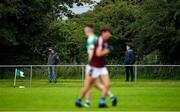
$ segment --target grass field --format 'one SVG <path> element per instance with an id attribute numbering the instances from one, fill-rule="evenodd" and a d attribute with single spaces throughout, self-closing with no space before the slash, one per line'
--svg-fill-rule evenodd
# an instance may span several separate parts
<path id="1" fill-rule="evenodd" d="M 151 80 L 145 81 L 141 81 L 136 84 L 132 83 L 127 83 L 122 81 L 116 80 L 112 81 L 112 85 L 111 89 L 114 93 L 114 94 L 118 96 L 119 102 L 118 107 L 112 107 L 109 98 L 107 101 L 109 108 L 105 109 L 101 109 L 97 108 L 98 104 L 98 101 L 100 97 L 100 93 L 95 89 L 93 89 L 92 100 L 92 104 L 91 108 L 76 108 L 74 105 L 75 100 L 78 96 L 81 88 L 81 81 L 71 80 L 66 80 L 59 82 L 56 84 L 49 84 L 45 81 L 41 80 L 37 80 L 32 83 L 33 87 L 31 88 L 23 88 L 25 89 L 15 88 L 11 87 L 12 82 L 5 80 L 0 80 L 0 111 L 40 111 L 38 110 L 45 111 L 109 111 L 166 111 L 180 111 L 180 81 L 149 81 Z"/>

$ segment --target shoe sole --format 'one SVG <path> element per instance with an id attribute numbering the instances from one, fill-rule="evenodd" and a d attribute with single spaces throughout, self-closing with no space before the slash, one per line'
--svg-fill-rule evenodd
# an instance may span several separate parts
<path id="1" fill-rule="evenodd" d="M 76 107 L 81 108 L 83 107 L 81 106 L 79 106 L 75 105 Z"/>
<path id="2" fill-rule="evenodd" d="M 84 106 L 75 104 L 75 106 L 79 108 L 83 107 Z"/>
<path id="3" fill-rule="evenodd" d="M 108 108 L 108 106 L 106 105 L 102 105 L 104 106 L 99 106 L 99 108 Z"/>

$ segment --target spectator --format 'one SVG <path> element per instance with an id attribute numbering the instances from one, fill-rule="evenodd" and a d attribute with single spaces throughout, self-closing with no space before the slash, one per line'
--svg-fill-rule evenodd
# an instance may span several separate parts
<path id="1" fill-rule="evenodd" d="M 57 65 L 59 61 L 59 56 L 57 52 L 52 48 L 49 48 L 48 51 L 48 65 Z M 56 67 L 54 66 L 49 66 L 48 69 L 48 76 L 49 74 L 48 79 L 49 83 L 53 82 L 56 83 L 57 82 L 56 77 Z"/>
<path id="2" fill-rule="evenodd" d="M 135 62 L 135 54 L 132 48 L 130 48 L 132 47 L 128 45 L 127 44 L 126 49 L 124 60 L 124 64 L 127 65 L 133 65 Z M 134 81 L 134 75 L 133 70 L 133 66 L 127 66 L 125 67 L 126 71 L 126 81 L 129 81 L 129 75 L 131 77 L 131 81 Z"/>

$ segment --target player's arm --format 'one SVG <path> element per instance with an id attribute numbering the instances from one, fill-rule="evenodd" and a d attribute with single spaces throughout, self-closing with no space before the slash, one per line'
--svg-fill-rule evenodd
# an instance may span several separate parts
<path id="1" fill-rule="evenodd" d="M 88 53 L 89 57 L 88 55 L 89 58 L 89 62 L 91 60 L 94 54 L 94 52 L 96 41 L 98 39 L 94 38 L 90 38 L 92 39 L 88 41 L 89 48 Z"/>
<path id="2" fill-rule="evenodd" d="M 99 57 L 105 56 L 109 54 L 110 53 L 109 49 L 105 49 L 103 50 L 98 48 L 96 51 L 96 55 Z"/>
<path id="3" fill-rule="evenodd" d="M 110 52 L 110 50 L 108 48 L 104 49 L 103 48 L 103 40 L 99 40 L 98 45 L 96 52 L 96 55 L 99 57 L 105 56 L 109 54 Z"/>
<path id="4" fill-rule="evenodd" d="M 91 60 L 93 56 L 94 50 L 94 48 L 91 48 L 89 51 L 89 60 Z"/>

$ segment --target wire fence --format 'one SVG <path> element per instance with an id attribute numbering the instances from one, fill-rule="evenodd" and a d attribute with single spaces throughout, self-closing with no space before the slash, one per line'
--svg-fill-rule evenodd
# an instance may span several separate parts
<path id="1" fill-rule="evenodd" d="M 20 80 L 20 84 L 25 85 L 29 87 L 38 86 L 48 86 L 46 85 L 42 85 L 40 84 L 44 84 L 44 82 L 47 82 L 48 72 L 48 67 L 56 66 L 57 76 L 57 78 L 59 78 L 61 82 L 61 85 L 65 86 L 72 85 L 77 85 L 82 86 L 84 82 L 85 70 L 86 65 L 0 65 L 0 86 L 12 86 L 12 82 L 13 82 L 16 76 L 14 72 L 16 71 L 13 71 L 17 68 L 22 70 L 25 74 L 25 78 Z M 153 79 L 160 80 L 179 80 L 180 78 L 180 65 L 105 65 L 107 66 L 110 73 L 110 76 L 112 80 L 121 80 L 121 81 L 125 80 L 125 67 L 129 66 L 133 66 L 134 70 L 134 83 L 135 85 L 138 81 L 146 79 L 147 80 Z"/>

